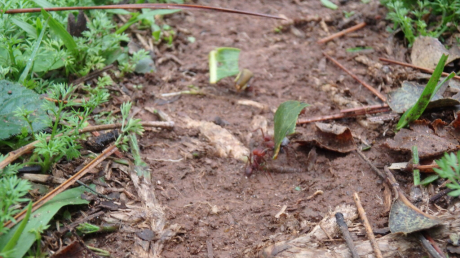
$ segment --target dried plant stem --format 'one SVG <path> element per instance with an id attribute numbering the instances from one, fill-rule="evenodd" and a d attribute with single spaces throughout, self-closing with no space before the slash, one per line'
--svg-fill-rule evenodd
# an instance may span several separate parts
<path id="1" fill-rule="evenodd" d="M 0 162 L 0 169 L 2 169 L 15 160 L 26 153 L 31 152 L 35 147 L 38 141 L 33 142 L 28 144 L 16 150 L 10 152 L 4 160 Z M 109 124 L 105 125 L 89 126 L 79 130 L 79 133 L 84 133 L 88 132 L 106 130 L 118 128 L 121 128 L 122 124 L 118 123 L 116 124 Z M 155 127 L 171 129 L 175 126 L 173 121 L 147 121 L 145 122 L 141 122 L 142 126 L 147 127 Z M 55 136 L 58 137 L 63 134 L 60 134 Z M 71 130 L 70 134 L 74 132 Z"/>
<path id="2" fill-rule="evenodd" d="M 327 42 L 338 37 L 340 37 L 348 33 L 350 33 L 362 28 L 366 26 L 366 24 L 367 23 L 363 22 L 349 28 L 336 33 L 322 39 L 317 41 L 318 44 L 322 44 Z"/>
<path id="3" fill-rule="evenodd" d="M 323 51 L 323 55 L 352 77 L 361 84 L 368 89 L 384 102 L 386 102 L 386 97 L 378 91 L 371 86 L 360 79 L 350 71 L 342 65 L 336 60 L 324 52 Z"/>
<path id="4" fill-rule="evenodd" d="M 376 242 L 374 234 L 369 222 L 365 211 L 362 206 L 358 193 L 354 192 L 354 200 L 356 205 L 358 209 L 359 214 L 364 224 L 366 230 L 367 236 L 374 250 L 375 256 L 378 258 L 383 258 L 382 254 L 380 250 L 377 242 Z"/>
<path id="5" fill-rule="evenodd" d="M 441 255 L 441 254 L 436 251 L 436 250 L 424 236 L 423 234 L 418 232 L 419 233 L 416 233 L 417 238 L 418 238 L 422 245 L 425 249 L 430 255 L 431 257 L 436 258 L 446 258 L 442 256 Z"/>
<path id="6" fill-rule="evenodd" d="M 61 7 L 43 8 L 46 11 L 58 11 L 81 10 L 110 9 L 142 9 L 146 8 L 151 9 L 179 9 L 202 10 L 209 10 L 230 13 L 250 15 L 254 16 L 286 20 L 286 18 L 271 15 L 263 14 L 253 12 L 234 10 L 232 9 L 213 7 L 196 5 L 184 4 L 122 4 L 118 5 L 94 6 L 85 6 Z M 40 12 L 42 8 L 40 8 L 26 8 L 22 9 L 0 10 L 2 12 L 9 14 L 19 13 L 23 13 Z"/>
<path id="7" fill-rule="evenodd" d="M 391 111 L 386 107 L 381 107 L 383 108 L 376 109 L 372 109 L 368 111 L 357 113 L 347 112 L 333 115 L 316 117 L 312 118 L 304 119 L 299 119 L 296 124 L 298 125 L 303 124 L 328 120 L 340 119 L 345 118 L 349 118 L 367 114 L 372 114 Z"/>
<path id="8" fill-rule="evenodd" d="M 384 61 L 385 62 L 399 65 L 416 69 L 432 74 L 434 71 L 434 70 L 418 66 L 407 63 L 394 60 L 383 58 L 379 58 L 380 61 Z M 442 75 L 447 76 L 449 75 L 449 73 L 443 72 Z M 454 76 L 453 78 L 460 80 L 460 76 Z"/>
<path id="9" fill-rule="evenodd" d="M 73 176 L 47 194 L 37 201 L 32 205 L 32 211 L 35 211 L 48 201 L 55 197 L 58 194 L 62 192 L 68 188 L 89 171 L 94 168 L 113 153 L 117 150 L 116 145 L 112 145 L 104 150 L 99 156 L 94 159 Z M 17 214 L 14 218 L 16 221 L 16 223 L 20 222 L 24 217 L 27 210 L 23 210 L 23 211 Z M 11 228 L 13 225 L 13 221 L 9 221 L 4 224 L 4 228 L 5 227 Z"/>
<path id="10" fill-rule="evenodd" d="M 389 110 L 389 106 L 386 104 L 379 104 L 381 105 L 376 105 L 360 107 L 355 108 L 347 109 L 340 110 L 341 113 L 364 113 L 364 114 L 370 111 L 376 110 L 385 109 Z"/>

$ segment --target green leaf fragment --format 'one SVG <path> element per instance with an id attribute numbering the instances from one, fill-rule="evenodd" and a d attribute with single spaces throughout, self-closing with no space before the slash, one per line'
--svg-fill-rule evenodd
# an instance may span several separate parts
<path id="1" fill-rule="evenodd" d="M 236 75 L 239 73 L 238 61 L 239 59 L 240 49 L 223 47 L 224 48 L 218 48 L 210 52 L 209 57 L 209 62 L 210 82 L 212 85 L 216 83 L 223 78 Z"/>
<path id="2" fill-rule="evenodd" d="M 295 132 L 295 128 L 297 120 L 299 114 L 303 109 L 309 105 L 305 103 L 297 101 L 286 101 L 279 106 L 274 116 L 274 136 L 275 146 L 273 159 L 276 159 L 280 149 L 281 144 L 283 140 L 286 136 L 291 134 Z"/>
<path id="3" fill-rule="evenodd" d="M 330 9 L 334 10 L 338 9 L 338 6 L 332 2 L 328 0 L 321 0 L 321 4 L 326 7 Z"/>
<path id="4" fill-rule="evenodd" d="M 27 211 L 25 216 L 21 223 L 18 225 L 16 230 L 5 246 L 2 248 L 1 253 L 7 253 L 14 252 L 14 248 L 15 248 L 27 224 L 31 214 L 32 206 L 32 205 L 31 201 L 27 207 Z M 8 256 L 12 257 L 12 254 Z M 12 229 L 10 232 L 13 231 Z"/>

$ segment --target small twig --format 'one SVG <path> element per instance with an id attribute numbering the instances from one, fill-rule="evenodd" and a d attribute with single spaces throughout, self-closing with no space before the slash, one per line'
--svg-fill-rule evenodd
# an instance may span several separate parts
<path id="1" fill-rule="evenodd" d="M 435 249 L 429 242 L 421 233 L 417 232 L 416 235 L 419 240 L 420 241 L 422 245 L 429 254 L 434 258 L 443 258 Z"/>
<path id="2" fill-rule="evenodd" d="M 321 223 L 320 221 L 318 224 L 319 226 L 323 231 L 328 238 L 329 240 L 334 241 L 334 240 L 330 235 L 324 228 Z"/>
<path id="3" fill-rule="evenodd" d="M 333 115 L 316 117 L 312 118 L 304 119 L 299 119 L 296 124 L 298 124 L 297 125 L 323 121 L 328 120 L 332 120 L 346 118 L 350 118 L 364 115 L 368 114 L 372 114 L 386 112 L 390 111 L 390 109 L 385 107 L 380 109 L 375 109 L 368 111 L 367 112 L 363 114 L 355 113 L 349 113 L 351 112 L 337 114 Z"/>
<path id="4" fill-rule="evenodd" d="M 255 16 L 268 18 L 279 19 L 287 20 L 287 18 L 265 14 L 256 13 L 254 12 L 242 11 L 224 8 L 204 6 L 185 4 L 161 4 L 155 3 L 153 4 L 123 4 L 117 5 L 95 6 L 83 6 L 61 7 L 43 8 L 46 12 L 55 11 L 89 10 L 108 9 L 168 9 L 178 9 L 201 10 L 210 10 L 223 12 L 230 13 L 250 15 Z M 26 8 L 22 9 L 16 9 L 4 10 L 0 9 L 0 11 L 9 14 L 18 13 L 22 13 L 41 12 L 41 8 Z"/>
<path id="5" fill-rule="evenodd" d="M 41 206 L 72 185 L 89 171 L 94 168 L 109 156 L 117 150 L 116 145 L 111 145 L 106 149 L 97 157 L 90 162 L 82 169 L 70 178 L 68 180 L 51 191 L 32 205 L 32 211 L 34 211 L 41 207 Z M 16 224 L 21 221 L 24 217 L 27 210 L 23 210 L 14 217 Z M 11 228 L 13 225 L 12 221 L 9 221 L 4 224 L 4 228 L 5 227 Z"/>
<path id="6" fill-rule="evenodd" d="M 81 181 L 80 180 L 76 180 L 77 183 L 83 186 L 89 190 L 90 191 L 97 195 L 98 197 L 113 201 L 114 199 L 107 196 L 103 194 L 99 193 L 93 189 L 92 188 Z"/>
<path id="7" fill-rule="evenodd" d="M 323 51 L 323 55 L 352 77 L 361 84 L 368 89 L 384 102 L 386 102 L 387 98 L 382 94 L 371 86 L 360 79 L 350 71 L 342 65 L 336 60 L 324 52 Z"/>
<path id="8" fill-rule="evenodd" d="M 349 28 L 336 33 L 322 39 L 317 41 L 318 44 L 322 44 L 338 37 L 340 37 L 348 33 L 350 33 L 362 28 L 366 26 L 366 24 L 367 23 L 363 22 Z"/>
<path id="9" fill-rule="evenodd" d="M 374 234 L 369 222 L 365 211 L 362 206 L 358 193 L 354 192 L 354 200 L 356 205 L 358 209 L 359 214 L 364 224 L 366 230 L 367 236 L 373 248 L 376 258 L 383 258 L 382 254 L 380 250 L 377 242 L 376 242 Z"/>
<path id="10" fill-rule="evenodd" d="M 435 71 L 434 70 L 418 66 L 410 64 L 403 62 L 393 60 L 384 58 L 379 58 L 380 61 L 382 61 L 390 63 L 399 65 L 416 69 L 418 69 L 431 74 Z M 449 75 L 449 73 L 443 72 L 442 75 L 447 76 Z M 460 80 L 460 76 L 454 76 L 453 78 Z"/>
<path id="11" fill-rule="evenodd" d="M 432 196 L 429 200 L 429 203 L 433 203 L 437 202 L 440 198 L 449 193 L 455 190 L 453 189 L 448 188 L 446 189 L 445 189 Z"/>
<path id="12" fill-rule="evenodd" d="M 376 105 L 360 107 L 355 108 L 347 109 L 340 110 L 341 113 L 352 113 L 359 114 L 363 113 L 365 114 L 370 111 L 384 109 L 390 107 L 386 104 L 379 104 L 381 105 Z"/>
<path id="13" fill-rule="evenodd" d="M 40 141 L 35 141 L 15 150 L 8 153 L 6 158 L 0 162 L 0 169 L 2 169 L 15 160 L 26 153 L 31 152 L 35 147 L 35 145 Z M 99 131 L 113 129 L 122 127 L 121 122 L 116 124 L 109 124 L 105 125 L 89 126 L 79 130 L 79 133 L 83 133 L 95 131 Z M 156 127 L 170 129 L 174 128 L 174 121 L 168 121 L 167 122 L 161 121 L 148 121 L 146 122 L 141 122 L 141 125 L 145 127 Z M 61 133 L 55 136 L 58 137 L 63 135 Z M 68 134 L 72 134 L 74 132 L 73 130 Z M 49 137 L 46 139 L 49 140 Z"/>
<path id="14" fill-rule="evenodd" d="M 310 200 L 317 196 L 318 195 L 322 195 L 324 192 L 321 190 L 316 190 L 318 191 L 314 191 L 316 192 L 306 198 L 306 200 Z"/>
<path id="15" fill-rule="evenodd" d="M 446 258 L 446 256 L 439 247 L 437 243 L 431 238 L 427 232 L 422 232 L 423 236 L 428 240 L 436 251 L 442 258 Z"/>
<path id="16" fill-rule="evenodd" d="M 385 180 L 386 178 L 385 174 L 384 174 L 376 167 L 374 165 L 361 151 L 357 149 L 356 151 L 361 158 L 371 167 L 374 172 L 383 179 Z"/>
<path id="17" fill-rule="evenodd" d="M 359 258 L 359 256 L 356 248 L 351 237 L 348 227 L 344 220 L 344 217 L 342 213 L 339 212 L 335 214 L 336 221 L 339 228 L 348 247 L 349 248 L 353 258 Z"/>
<path id="18" fill-rule="evenodd" d="M 104 72 L 114 68 L 115 66 L 112 64 L 109 65 L 99 70 L 97 70 L 88 74 L 85 76 L 77 79 L 71 82 L 70 84 L 77 85 L 86 81 L 96 78 L 100 74 Z"/>
<path id="19" fill-rule="evenodd" d="M 209 239 L 206 242 L 207 248 L 208 258 L 214 258 L 213 250 L 212 241 L 213 240 Z"/>
<path id="20" fill-rule="evenodd" d="M 184 91 L 168 93 L 161 94 L 161 97 L 169 97 L 181 95 L 205 95 L 205 93 L 199 91 L 193 90 L 186 90 L 188 91 Z"/>

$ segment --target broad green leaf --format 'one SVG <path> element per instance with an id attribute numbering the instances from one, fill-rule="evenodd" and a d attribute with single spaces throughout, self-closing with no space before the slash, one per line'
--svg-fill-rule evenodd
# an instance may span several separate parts
<path id="1" fill-rule="evenodd" d="M 13 112 L 22 107 L 23 108 L 34 111 L 31 115 L 32 126 L 35 132 L 42 130 L 49 126 L 51 122 L 45 111 L 41 107 L 44 101 L 37 93 L 17 83 L 13 83 L 5 80 L 1 80 L 0 83 L 0 107 L 0 140 L 5 139 L 17 134 L 20 134 L 23 127 L 28 125 L 25 121 L 15 116 Z"/>
<path id="2" fill-rule="evenodd" d="M 422 114 L 428 105 L 432 97 L 435 93 L 436 87 L 441 76 L 444 68 L 444 66 L 448 56 L 443 54 L 438 64 L 422 94 L 418 100 L 413 107 L 406 111 L 400 119 L 395 130 L 399 130 L 408 125 L 412 122 L 418 119 Z M 455 73 L 451 73 L 443 82 L 438 85 L 444 84 L 448 80 L 455 76 Z"/>
<path id="3" fill-rule="evenodd" d="M 55 54 L 50 51 L 46 50 L 36 56 L 32 70 L 34 72 L 44 72 L 58 69 L 64 66 L 64 61 L 60 58 L 56 58 Z"/>
<path id="4" fill-rule="evenodd" d="M 238 60 L 239 60 L 240 49 L 223 47 L 224 48 L 218 48 L 210 52 L 209 57 L 209 65 L 210 79 L 210 83 L 213 84 L 217 83 L 220 79 L 231 76 L 239 74 Z"/>
<path id="5" fill-rule="evenodd" d="M 28 23 L 22 20 L 19 20 L 14 18 L 10 18 L 11 20 L 14 24 L 22 29 L 30 35 L 31 37 L 36 38 L 38 37 L 37 32 L 35 28 L 36 27 L 34 27 Z"/>
<path id="6" fill-rule="evenodd" d="M 62 40 L 64 44 L 71 53 L 75 56 L 77 56 L 78 52 L 77 45 L 73 38 L 61 24 L 50 16 L 46 11 L 42 9 L 41 13 L 45 18 L 49 20 L 49 24 L 52 31 Z"/>
<path id="7" fill-rule="evenodd" d="M 13 249 L 15 248 L 27 224 L 31 214 L 32 206 L 32 202 L 29 202 L 29 204 L 27 207 L 27 211 L 25 217 L 17 227 L 17 229 L 7 243 L 3 248 L 0 253 L 13 253 L 14 251 Z"/>
<path id="8" fill-rule="evenodd" d="M 47 19 L 44 24 L 40 34 L 38 38 L 34 44 L 32 52 L 29 57 L 25 68 L 21 74 L 19 81 L 20 83 L 24 83 L 28 75 L 31 68 L 32 68 L 36 55 L 37 57 L 38 50 L 40 46 L 42 40 L 47 27 L 48 21 Z"/>
<path id="9" fill-rule="evenodd" d="M 14 258 L 19 258 L 24 256 L 35 241 L 36 241 L 34 232 L 33 234 L 30 230 L 41 226 L 45 227 L 59 210 L 61 207 L 68 205 L 88 204 L 89 201 L 82 199 L 80 195 L 85 192 L 86 188 L 82 187 L 77 187 L 63 192 L 59 194 L 50 201 L 31 214 L 32 215 L 18 241 L 20 244 L 20 248 L 16 248 L 10 256 Z M 0 248 L 6 245 L 7 241 L 13 236 L 20 226 L 16 224 L 7 234 L 0 236 Z M 23 221 L 27 221 L 25 218 Z"/>
<path id="10" fill-rule="evenodd" d="M 286 101 L 279 106 L 274 116 L 274 136 L 275 146 L 273 159 L 276 159 L 280 149 L 281 143 L 286 136 L 291 134 L 295 132 L 295 128 L 297 120 L 299 114 L 303 109 L 309 105 L 305 103 L 297 101 Z"/>

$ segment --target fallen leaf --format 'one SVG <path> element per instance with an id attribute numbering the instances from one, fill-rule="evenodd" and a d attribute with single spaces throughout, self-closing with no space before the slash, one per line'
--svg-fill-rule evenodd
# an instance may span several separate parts
<path id="1" fill-rule="evenodd" d="M 408 206 L 401 200 L 397 199 L 393 204 L 391 208 L 389 220 L 389 227 L 392 233 L 402 233 L 406 234 L 427 229 L 440 224 L 441 222 L 436 218 L 419 212 L 413 209 Z"/>
<path id="2" fill-rule="evenodd" d="M 321 148 L 341 153 L 347 153 L 357 149 L 351 132 L 349 128 L 347 127 L 335 124 L 315 123 L 316 129 L 312 135 L 307 133 L 300 137 L 296 142 L 302 145 L 313 144 Z"/>
<path id="3" fill-rule="evenodd" d="M 436 135 L 430 127 L 429 123 L 419 120 L 411 125 L 410 129 L 402 129 L 395 135 L 394 139 L 389 139 L 383 144 L 396 151 L 401 151 L 406 153 L 410 153 L 413 146 L 417 146 L 419 154 L 420 159 L 434 157 L 441 155 L 445 152 L 449 152 L 454 151 L 458 149 L 457 145 L 453 143 L 451 139 L 447 139 Z"/>
<path id="4" fill-rule="evenodd" d="M 436 38 L 425 36 L 420 36 L 415 39 L 412 49 L 411 57 L 413 65 L 419 66 L 430 69 L 434 69 L 443 53 L 444 54 L 449 56 L 446 63 L 447 64 L 459 58 L 460 58 L 458 48 L 454 47 L 449 50 L 447 50 L 441 42 Z"/>

